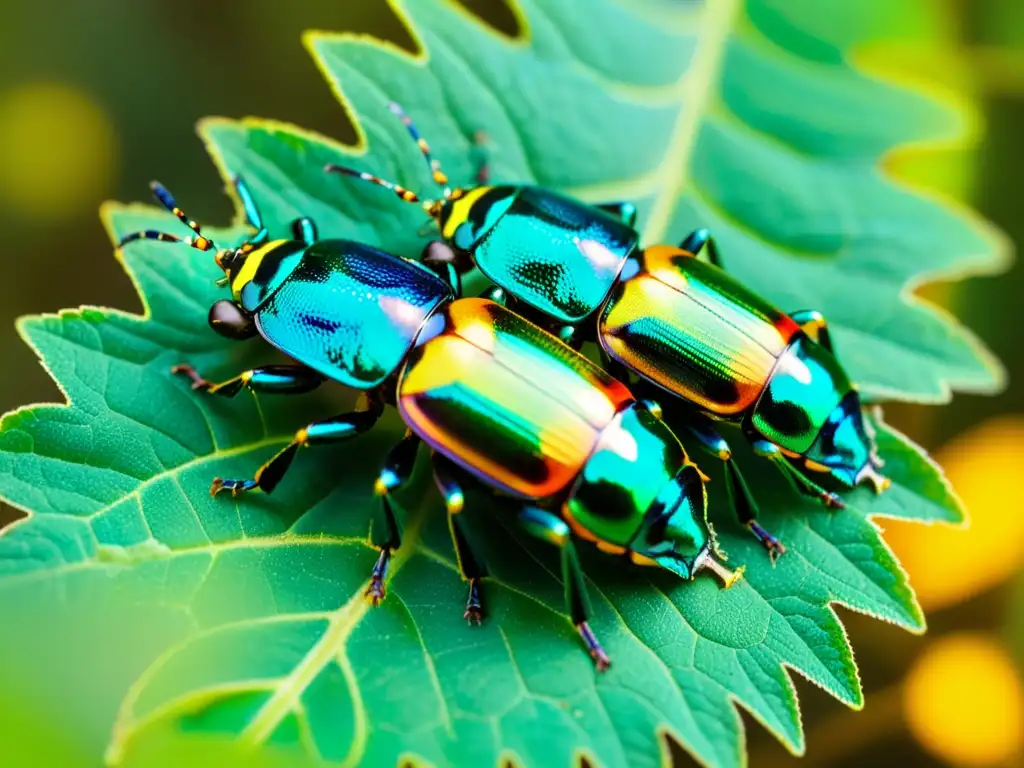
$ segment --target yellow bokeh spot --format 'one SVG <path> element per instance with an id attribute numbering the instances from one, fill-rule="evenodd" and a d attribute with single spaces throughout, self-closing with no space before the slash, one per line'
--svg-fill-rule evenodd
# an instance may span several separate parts
<path id="1" fill-rule="evenodd" d="M 999 645 L 983 635 L 963 634 L 939 639 L 928 648 L 909 674 L 904 687 L 904 708 L 910 731 L 922 746 L 945 761 L 958 766 L 986 766 L 1015 764 L 1024 747 L 1024 691 L 1011 659 Z"/>
<path id="2" fill-rule="evenodd" d="M 1024 461 L 1024 417 L 1002 416 L 982 423 L 950 441 L 935 456 L 969 511 L 971 525 L 966 529 L 943 525 L 925 526 L 889 520 L 880 521 L 886 531 L 885 536 L 908 572 L 922 605 L 929 610 L 958 603 L 1002 581 L 1020 568 L 1024 559 L 1024 486 L 1019 480 Z"/>
<path id="3" fill-rule="evenodd" d="M 36 83 L 0 94 L 0 203 L 15 216 L 36 220 L 55 220 L 73 215 L 98 204 L 107 192 L 114 170 L 116 139 L 112 123 L 101 107 L 87 95 L 68 86 L 52 83 Z"/>

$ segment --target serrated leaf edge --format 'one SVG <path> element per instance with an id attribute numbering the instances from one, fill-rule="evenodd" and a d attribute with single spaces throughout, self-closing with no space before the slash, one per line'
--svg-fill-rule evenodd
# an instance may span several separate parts
<path id="1" fill-rule="evenodd" d="M 404 9 L 401 0 L 385 0 L 419 47 L 419 54 L 413 54 L 387 41 L 382 41 L 370 35 L 310 31 L 303 34 L 303 42 L 313 55 L 315 63 L 323 72 L 333 92 L 357 133 L 357 144 L 347 145 L 287 123 L 252 117 L 239 121 L 217 117 L 205 118 L 198 123 L 198 131 L 225 182 L 225 188 L 235 208 L 234 225 L 244 223 L 244 214 L 237 196 L 228 182 L 230 177 L 222 156 L 212 146 L 205 133 L 206 127 L 220 123 L 251 125 L 267 125 L 300 135 L 309 140 L 326 145 L 334 150 L 350 156 L 364 155 L 368 150 L 368 142 L 353 108 L 339 86 L 327 74 L 315 49 L 315 42 L 320 39 L 330 39 L 371 43 L 417 63 L 429 61 L 429 54 Z M 791 673 L 795 672 L 800 677 L 830 693 L 855 711 L 863 707 L 863 697 L 858 671 L 846 630 L 834 607 L 841 606 L 855 612 L 901 626 L 913 632 L 914 628 L 867 610 L 852 607 L 838 601 L 826 604 L 842 633 L 845 650 L 849 653 L 856 681 L 856 701 L 845 701 L 836 691 L 805 675 L 801 670 L 786 662 L 780 662 L 780 666 L 786 671 L 787 685 L 794 698 L 799 744 L 791 744 L 786 737 L 761 719 L 735 693 L 727 693 L 725 698 L 734 704 L 732 708 L 739 736 L 737 744 L 742 765 L 746 764 L 746 735 L 737 707 L 741 707 L 779 740 L 794 755 L 803 755 L 806 748 L 803 737 L 802 713 L 798 705 L 796 691 Z M 137 322 L 145 322 L 151 318 L 151 312 L 147 298 L 137 278 L 125 261 L 121 249 L 115 249 L 115 255 L 135 289 L 142 304 L 143 313 L 137 314 L 114 308 L 84 305 L 77 310 L 64 310 L 57 314 L 28 315 L 18 319 L 17 326 L 19 336 L 35 354 L 65 398 L 65 403 L 41 403 L 22 406 L 6 414 L 0 422 L 0 430 L 9 416 L 38 407 L 73 407 L 73 402 L 60 381 L 56 378 L 25 329 L 32 320 L 53 319 L 59 320 L 71 314 L 95 311 L 105 314 L 122 316 Z M 123 205 L 106 201 L 99 210 L 105 227 L 113 240 L 113 232 L 110 215 L 113 210 L 139 210 L 148 214 L 163 213 L 154 207 L 138 204 Z M 990 236 L 1001 241 L 997 251 L 1003 254 L 993 267 L 993 271 L 1009 262 L 1009 255 L 1012 250 L 1004 234 L 992 227 Z M 452 9 L 474 22 L 488 33 L 501 37 L 506 41 L 515 40 L 525 45 L 528 38 L 510 38 L 497 32 L 457 5 L 451 4 Z M 257 743 L 271 733 L 281 719 L 270 725 L 257 728 L 251 722 L 243 734 L 249 733 L 248 743 Z M 885 549 L 891 556 L 906 584 L 913 591 L 906 573 L 881 533 L 881 527 L 872 522 Z M 669 736 L 685 747 L 686 743 L 672 727 L 663 724 L 656 727 L 656 732 L 660 737 Z M 528 32 L 527 20 L 516 2 L 508 3 L 521 29 Z M 949 278 L 979 273 L 974 266 L 948 271 L 941 274 Z M 15 504 L 11 505 L 27 514 L 6 529 L 4 533 L 32 518 L 34 512 Z M 965 206 L 959 214 L 972 219 L 975 226 L 984 226 L 984 222 Z M 214 694 L 214 688 L 203 688 L 187 698 L 204 697 Z M 977 342 L 978 350 L 991 360 L 1001 374 L 1002 366 Z M 731 14 L 720 12 L 724 33 L 728 33 Z M 904 286 L 903 299 L 908 300 L 917 283 L 911 282 Z M 663 744 L 661 748 L 663 765 L 669 765 L 672 757 Z M 891 151 L 905 150 L 918 146 L 919 142 L 909 142 Z M 727 0 L 728 9 L 733 13 L 738 9 L 738 0 Z M 175 709 L 183 703 L 180 698 L 169 703 L 169 708 Z M 952 205 L 947 201 L 941 201 L 945 208 L 955 210 L 962 207 Z M 868 518 L 887 517 L 884 513 L 866 513 Z M 594 757 L 585 750 L 578 750 L 576 756 Z M 519 757 L 514 751 L 507 751 L 502 755 L 511 758 Z M 703 760 L 687 750 L 700 764 L 707 765 Z M 941 309 L 930 303 L 919 300 L 931 309 Z M 350 630 L 359 622 L 357 618 L 351 625 L 342 625 Z M 681 121 L 677 126 L 677 133 L 681 131 L 686 121 Z M 407 756 L 420 763 L 419 757 L 411 753 Z M 940 472 L 943 482 L 952 490 L 945 476 Z M 898 435 L 904 442 L 914 447 L 904 436 Z M 926 460 L 936 468 L 935 462 L 925 455 Z M 411 554 L 417 548 L 410 545 L 407 550 Z M 920 632 L 924 631 L 923 614 Z M 949 319 L 956 319 L 949 313 L 945 313 Z M 250 684 L 243 690 L 254 690 Z M 228 688 L 238 688 L 240 684 L 234 684 Z M 943 386 L 949 389 L 949 384 L 942 382 Z M 920 145 L 925 146 L 928 142 L 922 141 Z M 922 193 L 915 188 L 916 195 Z M 143 675 L 136 683 L 145 679 Z M 919 282 L 927 282 L 924 277 Z M 957 324 L 960 329 L 967 330 Z M 934 273 L 929 278 L 934 279 Z"/>

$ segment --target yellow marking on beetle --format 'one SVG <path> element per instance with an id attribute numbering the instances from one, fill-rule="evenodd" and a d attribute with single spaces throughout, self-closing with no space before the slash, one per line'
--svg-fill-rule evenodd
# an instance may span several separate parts
<path id="1" fill-rule="evenodd" d="M 272 251 L 288 241 L 284 240 L 275 240 L 253 251 L 247 255 L 240 270 L 233 280 L 231 286 L 232 292 L 235 296 L 239 296 L 244 285 L 252 281 L 263 259 Z"/>
<path id="2" fill-rule="evenodd" d="M 603 540 L 597 540 L 596 545 L 599 550 L 606 553 L 614 555 L 622 555 L 627 552 L 626 548 L 619 545 L 616 545 Z"/>
<path id="3" fill-rule="evenodd" d="M 451 213 L 442 231 L 442 235 L 446 240 L 452 238 L 456 229 L 468 219 L 471 208 L 479 198 L 491 190 L 490 186 L 484 186 L 466 191 L 459 199 L 452 198 Z"/>
<path id="4" fill-rule="evenodd" d="M 567 503 L 562 505 L 561 512 L 561 516 L 573 532 L 582 539 L 596 544 L 599 546 L 603 543 L 596 535 L 576 520 L 572 514 Z"/>
<path id="5" fill-rule="evenodd" d="M 659 566 L 658 562 L 646 556 L 631 550 L 629 552 L 629 557 L 633 564 L 640 566 Z"/>
<path id="6" fill-rule="evenodd" d="M 805 458 L 804 460 L 804 466 L 809 470 L 817 472 L 830 472 L 831 468 L 818 462 Z"/>
<path id="7" fill-rule="evenodd" d="M 399 378 L 399 397 L 405 397 L 435 390 L 465 380 L 466 372 L 477 366 L 486 364 L 487 358 L 480 350 L 459 337 L 446 335 L 432 339 L 424 345 L 420 359 L 413 364 L 406 366 Z"/>

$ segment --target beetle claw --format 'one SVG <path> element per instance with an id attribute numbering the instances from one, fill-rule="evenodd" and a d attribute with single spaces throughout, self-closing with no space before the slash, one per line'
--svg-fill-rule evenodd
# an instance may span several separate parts
<path id="1" fill-rule="evenodd" d="M 830 508 L 838 510 L 842 510 L 846 508 L 845 502 L 835 492 L 825 492 L 821 497 L 826 508 Z"/>
<path id="2" fill-rule="evenodd" d="M 382 579 L 375 575 L 364 593 L 371 605 L 375 607 L 379 606 L 386 596 L 386 588 Z"/>
<path id="3" fill-rule="evenodd" d="M 188 364 L 178 364 L 171 367 L 172 374 L 187 376 L 191 381 L 191 390 L 196 391 L 201 390 L 205 391 L 211 388 L 211 383 L 198 374 L 194 367 Z"/>
<path id="4" fill-rule="evenodd" d="M 229 490 L 235 499 L 242 494 L 257 487 L 257 483 L 253 480 L 226 480 L 217 476 L 212 482 L 210 488 L 210 495 L 216 497 L 220 492 Z"/>
<path id="5" fill-rule="evenodd" d="M 779 557 L 786 554 L 787 550 L 783 543 L 776 537 L 760 525 L 755 519 L 746 524 L 754 537 L 758 539 L 768 552 L 770 560 L 773 566 Z"/>
<path id="6" fill-rule="evenodd" d="M 377 607 L 384 600 L 386 593 L 385 579 L 389 568 L 391 553 L 390 548 L 386 547 L 381 549 L 379 557 L 373 569 L 370 581 L 364 593 L 365 596 L 373 607 Z"/>
<path id="7" fill-rule="evenodd" d="M 586 621 L 577 624 L 577 629 L 587 647 L 590 656 L 594 662 L 597 672 L 605 672 L 611 665 L 610 659 Z"/>
<path id="8" fill-rule="evenodd" d="M 770 560 L 773 566 L 780 556 L 784 555 L 787 551 L 784 545 L 778 540 L 766 544 Z"/>
<path id="9" fill-rule="evenodd" d="M 463 618 L 471 625 L 481 626 L 484 615 L 480 597 L 479 578 L 475 577 L 469 579 L 469 593 Z"/>

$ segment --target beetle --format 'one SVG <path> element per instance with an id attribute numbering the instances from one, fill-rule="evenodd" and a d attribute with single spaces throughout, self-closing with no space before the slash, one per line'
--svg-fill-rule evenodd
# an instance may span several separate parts
<path id="1" fill-rule="evenodd" d="M 402 540 L 392 496 L 410 477 L 420 443 L 430 447 L 434 479 L 445 501 L 455 550 L 469 592 L 464 617 L 478 624 L 484 615 L 479 584 L 486 570 L 472 549 L 462 516 L 465 482 L 476 481 L 518 505 L 518 521 L 526 532 L 559 547 L 568 612 L 598 669 L 607 668 L 609 660 L 587 622 L 591 609 L 573 539 L 585 539 L 636 564 L 659 566 L 689 580 L 706 568 L 731 587 L 743 570 L 730 571 L 716 559 L 717 547 L 706 520 L 705 478 L 661 418 L 657 404 L 637 400 L 626 386 L 554 336 L 497 303 L 481 298 L 458 298 L 457 274 L 444 269 L 447 279 L 420 264 L 353 241 L 318 238 L 316 225 L 307 217 L 292 223 L 293 239 L 271 240 L 248 188 L 239 178 L 233 183 L 255 235 L 234 248 L 218 248 L 180 209 L 164 186 L 152 184 L 156 198 L 195 233 L 187 238 L 151 230 L 125 235 L 119 248 L 139 239 L 183 242 L 201 251 L 212 251 L 233 296 L 215 302 L 208 315 L 212 330 L 234 340 L 258 336 L 293 359 L 295 364 L 254 368 L 221 383 L 212 384 L 186 363 L 173 370 L 190 378 L 194 389 L 230 398 L 242 391 L 284 394 L 306 393 L 330 379 L 364 392 L 358 409 L 306 425 L 250 479 L 213 479 L 211 493 L 273 492 L 301 447 L 340 442 L 370 430 L 388 404 L 396 407 L 408 431 L 388 453 L 374 489 L 382 501 L 386 528 L 365 594 L 375 606 L 384 598 L 389 562 Z"/>
<path id="2" fill-rule="evenodd" d="M 481 184 L 470 188 L 452 188 L 428 146 L 402 108 L 392 102 L 390 109 L 407 125 L 442 192 L 440 199 L 424 200 L 410 190 L 365 172 L 332 163 L 324 168 L 388 188 L 405 201 L 419 204 L 438 226 L 443 242 L 430 242 L 421 256 L 425 263 L 454 265 L 462 273 L 475 266 L 496 285 L 487 295 L 496 300 L 512 299 L 517 311 L 544 324 L 578 349 L 584 341 L 597 341 L 606 367 L 624 380 L 638 376 L 637 392 L 675 395 L 665 405 L 709 453 L 723 461 L 738 516 L 774 560 L 786 547 L 757 522 L 757 503 L 716 423 L 738 424 L 758 455 L 772 460 L 796 489 L 833 507 L 844 507 L 843 500 L 810 477 L 819 472 L 846 488 L 870 483 L 878 494 L 888 487 L 869 422 L 865 419 L 858 391 L 836 358 L 824 317 L 818 311 L 783 312 L 726 273 L 708 229 L 695 230 L 679 247 L 656 245 L 641 249 L 635 225 L 637 210 L 631 203 L 590 205 L 538 186 Z M 707 243 L 709 261 L 696 258 Z M 486 163 L 477 178 L 487 179 Z"/>

